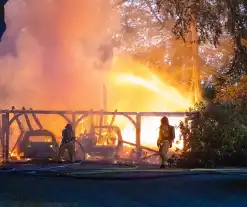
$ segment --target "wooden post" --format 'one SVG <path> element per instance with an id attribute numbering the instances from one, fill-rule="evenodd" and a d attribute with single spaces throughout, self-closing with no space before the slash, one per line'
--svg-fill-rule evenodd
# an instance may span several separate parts
<path id="1" fill-rule="evenodd" d="M 72 136 L 75 137 L 76 133 L 75 134 L 76 126 L 76 114 L 74 111 L 72 114 L 72 128 L 73 130 L 72 134 L 73 132 Z"/>
<path id="2" fill-rule="evenodd" d="M 107 90 L 105 85 L 103 85 L 103 110 L 106 111 L 107 111 Z M 104 126 L 105 125 L 107 125 L 108 117 L 106 114 L 103 119 Z"/>
<path id="3" fill-rule="evenodd" d="M 99 129 L 99 142 L 102 144 L 104 144 L 104 140 L 102 140 L 102 133 L 103 119 L 104 116 L 103 109 L 100 114 Z"/>
<path id="4" fill-rule="evenodd" d="M 9 135 L 10 137 L 9 130 L 10 132 L 9 119 L 9 113 L 8 111 L 5 115 L 4 125 L 5 137 L 5 143 L 4 141 L 5 145 L 4 143 L 5 147 L 4 145 L 5 149 L 5 152 L 4 161 L 7 162 L 9 161 L 9 137 L 10 139 Z"/>
<path id="5" fill-rule="evenodd" d="M 76 131 L 76 114 L 74 111 L 72 114 L 72 135 L 75 139 L 76 134 L 75 129 Z M 76 160 L 76 153 L 75 149 L 76 151 L 75 144 L 74 142 L 73 144 L 73 153 L 74 151 L 73 156 L 74 156 L 73 159 Z"/>
<path id="6" fill-rule="evenodd" d="M 141 146 L 140 148 L 141 144 L 141 116 L 139 113 L 136 117 L 136 153 L 137 157 L 136 158 L 138 163 L 140 161 L 141 157 Z"/>
<path id="7" fill-rule="evenodd" d="M 4 140 L 5 136 L 5 129 L 4 131 L 5 127 L 5 114 L 2 114 L 1 119 L 2 117 L 1 122 L 1 127 L 0 131 L 1 129 L 0 134 L 1 142 L 1 146 L 2 152 L 1 150 L 3 160 L 4 162 L 5 152 L 5 138 Z"/>
<path id="8" fill-rule="evenodd" d="M 90 134 L 93 135 L 95 134 L 95 126 L 94 128 L 95 124 L 95 118 L 94 120 L 95 116 L 91 113 L 89 113 L 90 121 Z M 93 110 L 89 111 L 92 112 L 92 111 Z"/>

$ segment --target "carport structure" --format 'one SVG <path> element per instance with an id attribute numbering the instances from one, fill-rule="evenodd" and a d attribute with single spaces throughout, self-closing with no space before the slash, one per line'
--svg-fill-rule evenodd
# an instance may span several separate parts
<path id="1" fill-rule="evenodd" d="M 137 161 L 141 160 L 142 149 L 143 149 L 157 153 L 156 151 L 147 147 L 141 146 L 141 123 L 142 117 L 160 117 L 164 116 L 171 117 L 180 117 L 193 116 L 194 113 L 178 112 L 120 112 L 116 110 L 112 112 L 100 110 L 101 111 L 96 111 L 92 110 L 88 111 L 67 111 L 45 110 L 41 110 L 25 109 L 24 107 L 20 110 L 15 110 L 13 106 L 12 110 L 0 110 L 1 116 L 1 131 L 2 157 L 2 161 L 7 163 L 10 159 L 11 150 L 9 145 L 10 141 L 10 127 L 15 121 L 20 129 L 20 135 L 17 141 L 22 137 L 25 132 L 23 131 L 21 122 L 19 119 L 20 116 L 24 116 L 28 127 L 30 131 L 34 131 L 29 120 L 28 116 L 32 116 L 36 123 L 39 127 L 38 131 L 47 130 L 43 128 L 43 127 L 39 119 L 38 120 L 38 115 L 58 115 L 64 118 L 66 122 L 72 125 L 75 133 L 75 129 L 82 120 L 89 116 L 95 115 L 100 117 L 100 125 L 103 125 L 103 117 L 111 115 L 112 119 L 110 125 L 112 125 L 116 116 L 123 116 L 130 121 L 133 125 L 135 129 L 136 138 L 135 143 L 123 142 L 136 147 L 137 156 L 136 157 Z"/>

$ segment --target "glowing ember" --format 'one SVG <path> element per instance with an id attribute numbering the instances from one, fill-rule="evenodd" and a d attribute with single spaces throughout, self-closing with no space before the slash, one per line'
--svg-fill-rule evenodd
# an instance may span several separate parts
<path id="1" fill-rule="evenodd" d="M 22 151 L 22 153 L 12 152 L 10 155 L 10 156 L 12 159 L 21 160 L 21 156 L 25 155 L 24 154 Z"/>

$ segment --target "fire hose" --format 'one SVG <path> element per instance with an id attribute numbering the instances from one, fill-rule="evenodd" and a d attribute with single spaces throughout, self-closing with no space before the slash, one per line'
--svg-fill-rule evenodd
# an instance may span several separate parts
<path id="1" fill-rule="evenodd" d="M 62 172 L 58 169 L 69 167 L 74 165 L 83 163 L 83 160 L 82 162 L 69 164 L 47 167 L 41 167 L 29 169 L 18 169 L 14 167 L 4 168 L 0 169 L 0 173 L 5 173 L 13 175 L 26 175 L 48 177 L 58 177 L 79 179 L 96 180 L 126 180 L 149 179 L 153 179 L 168 178 L 182 176 L 189 176 L 207 174 L 239 175 L 243 176 L 247 176 L 247 173 L 235 171 L 228 171 L 220 169 L 216 169 L 212 170 L 208 169 L 192 169 L 182 170 L 180 169 L 165 171 L 158 169 L 136 169 L 139 167 L 137 166 L 126 168 L 121 167 L 117 168 L 110 168 L 112 167 L 95 169 L 96 168 L 87 169 L 83 169 L 83 168 L 79 171 L 75 171 L 71 168 L 69 172 Z M 73 140 L 79 145 L 84 154 L 85 154 L 83 147 L 77 140 Z"/>
<path id="2" fill-rule="evenodd" d="M 247 176 L 247 172 L 243 172 L 240 170 L 231 171 L 229 170 L 215 169 L 209 170 L 211 169 L 197 169 L 177 170 L 166 172 L 162 170 L 158 169 L 138 169 L 137 170 L 138 166 L 134 166 L 130 168 L 125 168 L 121 167 L 117 168 L 106 168 L 94 169 L 96 168 L 88 169 L 82 169 L 78 172 L 72 170 L 71 168 L 70 172 L 60 172 L 59 169 L 83 163 L 83 159 L 79 163 L 75 163 L 55 166 L 49 167 L 41 167 L 30 169 L 18 169 L 14 167 L 4 168 L 0 169 L 0 173 L 5 173 L 13 175 L 26 175 L 50 177 L 58 177 L 80 179 L 103 180 L 131 180 L 142 179 L 169 178 L 179 176 L 184 176 L 188 175 L 189 176 L 207 174 L 215 174 L 234 175 Z M 76 140 L 72 140 L 78 144 L 84 155 L 85 152 L 81 143 Z"/>
<path id="3" fill-rule="evenodd" d="M 71 163 L 63 165 L 55 166 L 47 168 L 45 168 L 46 170 L 51 169 L 61 168 L 71 166 L 78 164 L 86 163 L 85 160 L 85 151 L 83 147 L 80 142 L 75 139 L 71 142 L 73 142 L 77 143 L 82 151 L 83 155 L 84 155 L 82 160 L 78 161 L 80 162 Z M 139 166 L 136 165 L 126 164 L 110 164 L 113 165 L 127 166 L 130 168 L 124 168 L 130 170 L 135 169 Z M 124 169 L 119 167 L 120 168 L 107 168 L 101 169 L 103 168 L 97 169 L 93 169 L 96 170 L 110 170 L 108 169 L 115 170 L 119 170 Z M 43 168 L 39 168 L 43 170 L 45 169 Z M 75 156 L 75 152 L 74 150 L 74 154 Z"/>
<path id="4" fill-rule="evenodd" d="M 84 157 L 84 159 L 82 161 L 81 159 L 81 163 L 85 158 L 85 152 L 83 147 L 80 142 L 75 139 L 74 138 L 74 142 L 76 142 L 80 147 L 83 153 Z M 75 148 L 74 150 L 74 155 L 75 153 Z"/>

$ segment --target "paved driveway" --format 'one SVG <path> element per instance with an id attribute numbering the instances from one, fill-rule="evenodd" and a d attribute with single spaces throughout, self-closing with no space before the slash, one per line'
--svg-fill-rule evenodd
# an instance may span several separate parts
<path id="1" fill-rule="evenodd" d="M 165 176 L 161 178 L 130 180 L 92 180 L 78 179 L 63 177 L 45 177 L 26 175 L 18 175 L 0 174 L 0 181 L 1 185 L 0 194 L 0 206 L 45 206 L 72 206 L 95 207 L 164 207 L 170 206 L 172 207 L 181 206 L 195 207 L 193 206 L 208 207 L 247 207 L 247 176 L 242 175 L 216 174 L 187 175 Z"/>

